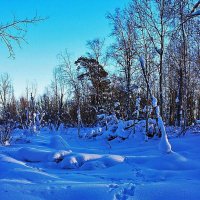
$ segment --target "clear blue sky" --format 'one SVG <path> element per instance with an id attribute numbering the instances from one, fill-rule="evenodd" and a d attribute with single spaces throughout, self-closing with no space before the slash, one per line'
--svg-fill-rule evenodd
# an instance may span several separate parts
<path id="1" fill-rule="evenodd" d="M 16 56 L 15 60 L 8 58 L 8 53 L 5 47 L 0 42 L 0 73 L 7 72 L 9 73 L 13 81 L 16 95 L 19 96 L 23 94 L 27 83 L 36 82 L 38 83 L 38 92 L 42 93 L 45 86 L 49 85 L 52 75 L 52 70 L 58 63 L 56 56 L 57 54 L 67 48 L 74 58 L 74 59 L 82 55 L 87 51 L 85 45 L 87 40 L 93 39 L 97 37 L 108 37 L 110 33 L 111 28 L 108 21 L 105 17 L 107 12 L 113 12 L 116 7 L 124 7 L 130 0 L 8 0 L 0 0 L 0 23 L 5 23 L 11 20 L 13 15 L 17 16 L 19 18 L 29 17 L 34 16 L 36 12 L 41 16 L 49 16 L 50 18 L 46 21 L 28 28 L 28 32 L 26 38 L 29 44 L 23 44 L 21 49 L 15 46 L 15 50 Z"/>

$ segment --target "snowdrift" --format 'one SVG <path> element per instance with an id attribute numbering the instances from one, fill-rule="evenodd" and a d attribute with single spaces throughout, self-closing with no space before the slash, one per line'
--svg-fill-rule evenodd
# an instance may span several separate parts
<path id="1" fill-rule="evenodd" d="M 200 159 L 199 155 L 200 149 L 200 135 L 196 133 L 195 128 L 195 134 L 187 132 L 186 136 L 182 137 L 174 137 L 172 131 L 169 140 L 174 150 L 169 154 L 163 154 L 158 149 L 160 138 L 154 138 L 145 143 L 143 132 L 145 126 L 145 122 L 139 122 L 135 127 L 135 131 L 130 134 L 126 140 L 121 139 L 128 131 L 123 128 L 125 132 L 115 129 L 115 132 L 109 133 L 111 129 L 107 130 L 99 130 L 100 135 L 90 139 L 86 138 L 78 138 L 76 129 L 71 128 L 59 135 L 44 130 L 37 135 L 32 135 L 21 138 L 31 142 L 17 141 L 10 146 L 0 146 L 0 199 L 9 200 L 14 199 L 19 200 L 23 199 L 38 200 L 42 200 L 46 199 L 53 200 L 58 199 L 62 200 L 69 199 L 75 200 L 77 199 L 98 200 L 103 199 L 107 200 L 114 199 L 119 200 L 124 199 L 155 200 L 159 199 L 168 200 L 180 199 L 185 200 L 193 200 L 200 199 L 199 184 L 200 186 Z M 89 136 L 94 129 L 89 128 L 85 128 L 80 131 Z M 107 140 L 108 134 L 115 134 L 116 131 L 118 137 L 110 141 Z M 130 126 L 132 122 L 127 122 L 126 126 Z M 16 134 L 21 135 L 20 131 L 17 132 Z"/>

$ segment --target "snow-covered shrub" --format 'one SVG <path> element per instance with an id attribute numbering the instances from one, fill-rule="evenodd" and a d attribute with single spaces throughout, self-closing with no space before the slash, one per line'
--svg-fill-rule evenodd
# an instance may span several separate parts
<path id="1" fill-rule="evenodd" d="M 101 127 L 98 127 L 94 129 L 91 130 L 93 131 L 87 132 L 86 133 L 84 136 L 85 138 L 90 139 L 98 137 L 96 136 L 101 136 L 103 134 L 102 129 Z"/>
<path id="2" fill-rule="evenodd" d="M 0 141 L 1 145 L 6 145 L 4 146 L 10 145 L 11 139 L 12 139 L 11 137 L 11 133 L 14 127 L 12 123 L 9 122 L 5 124 L 0 126 Z"/>
<path id="3" fill-rule="evenodd" d="M 176 133 L 177 135 L 175 136 L 179 136 L 189 134 L 200 134 L 200 123 L 198 124 L 197 122 L 196 124 L 189 126 L 188 127 L 184 129 L 179 128 L 177 129 L 176 127 Z"/>
<path id="4" fill-rule="evenodd" d="M 120 120 L 116 120 L 114 124 L 109 125 L 109 126 L 108 130 L 104 130 L 103 134 L 103 138 L 109 141 L 113 140 L 114 139 L 124 140 L 128 138 L 132 132 L 132 129 L 131 128 L 127 128 L 127 127 L 131 127 L 133 124 L 134 123 L 133 120 L 126 121 Z"/>
<path id="5" fill-rule="evenodd" d="M 30 129 L 32 133 L 38 133 L 40 131 L 41 125 L 41 121 L 42 121 L 45 114 L 46 113 L 42 113 L 42 114 L 38 111 L 37 111 L 33 113 L 32 116 L 32 120 L 30 120 L 29 129 Z"/>
<path id="6" fill-rule="evenodd" d="M 97 116 L 97 120 L 98 126 L 103 127 L 105 127 L 107 124 L 107 115 L 105 114 L 100 114 L 98 115 Z"/>
<path id="7" fill-rule="evenodd" d="M 115 133 L 117 137 L 121 138 L 123 140 L 127 139 L 130 134 L 130 131 L 129 130 L 125 130 L 126 124 L 125 125 L 124 121 L 120 120 L 118 124 L 118 127 Z"/>
<path id="8" fill-rule="evenodd" d="M 95 138 L 102 135 L 106 135 L 109 136 L 108 139 L 109 141 L 109 138 L 113 138 L 117 137 L 115 136 L 116 134 L 115 133 L 118 128 L 118 120 L 115 114 L 113 113 L 112 115 L 108 115 L 104 114 L 97 115 L 98 123 L 98 127 L 94 129 L 90 132 L 86 134 L 85 133 L 85 137 L 91 139 L 91 138 Z"/>

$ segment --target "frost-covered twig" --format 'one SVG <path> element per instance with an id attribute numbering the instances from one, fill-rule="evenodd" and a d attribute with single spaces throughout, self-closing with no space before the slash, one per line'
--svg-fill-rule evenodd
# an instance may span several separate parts
<path id="1" fill-rule="evenodd" d="M 13 58 L 15 57 L 15 55 L 13 47 L 13 43 L 16 43 L 20 48 L 22 42 L 26 42 L 25 36 L 27 32 L 27 26 L 31 24 L 35 24 L 42 21 L 46 20 L 48 18 L 44 18 L 37 16 L 37 13 L 33 18 L 17 19 L 14 17 L 13 21 L 6 24 L 0 24 L 0 37 L 3 43 L 7 48 L 9 53 L 9 56 Z"/>

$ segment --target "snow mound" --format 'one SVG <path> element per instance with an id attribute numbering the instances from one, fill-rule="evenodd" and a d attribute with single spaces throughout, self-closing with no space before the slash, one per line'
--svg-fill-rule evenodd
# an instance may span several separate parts
<path id="1" fill-rule="evenodd" d="M 173 152 L 170 154 L 166 154 L 168 155 L 162 156 L 154 159 L 153 158 L 154 162 L 150 161 L 147 165 L 151 168 L 157 169 L 160 170 L 178 170 L 176 171 L 183 170 L 190 170 L 199 169 L 200 167 L 199 163 L 183 156 L 177 153 Z"/>
<path id="2" fill-rule="evenodd" d="M 0 171 L 4 173 L 0 173 L 0 181 L 4 180 L 7 181 L 12 181 L 16 182 L 17 181 L 21 183 L 23 183 L 29 181 L 30 183 L 33 181 L 38 181 L 36 182 L 52 179 L 54 180 L 58 177 L 50 175 L 44 172 L 39 169 L 28 166 L 23 162 L 15 159 L 6 155 L 0 154 Z"/>
<path id="3" fill-rule="evenodd" d="M 81 170 L 93 170 L 102 169 L 106 168 L 105 164 L 100 160 L 95 160 L 88 162 L 84 163 L 81 167 Z"/>
<path id="4" fill-rule="evenodd" d="M 59 167 L 62 169 L 75 169 L 79 168 L 83 170 L 93 170 L 97 169 L 108 168 L 113 166 L 124 162 L 124 157 L 116 155 L 109 155 L 109 156 L 94 154 L 70 154 L 72 155 L 68 155 L 59 163 Z"/>
<path id="5" fill-rule="evenodd" d="M 58 150 L 65 150 L 70 149 L 70 147 L 68 143 L 60 136 L 58 135 L 54 135 L 56 136 L 52 136 L 50 140 L 50 147 Z"/>
<path id="6" fill-rule="evenodd" d="M 64 150 L 60 151 L 56 151 L 52 152 L 53 151 L 42 150 L 33 148 L 25 147 L 26 148 L 22 148 L 17 151 L 10 152 L 10 155 L 15 158 L 22 161 L 29 162 L 37 163 L 38 162 L 59 162 L 64 159 L 65 156 L 71 154 L 72 152 L 71 150 L 65 151 Z"/>
<path id="7" fill-rule="evenodd" d="M 48 157 L 48 160 L 54 162 L 59 162 L 63 160 L 65 156 L 70 154 L 73 152 L 70 150 L 66 151 L 62 150 L 60 151 L 55 152 L 51 153 Z"/>
<path id="8" fill-rule="evenodd" d="M 158 155 L 152 156 L 136 156 L 126 157 L 126 162 L 134 166 L 135 164 L 139 165 L 144 166 L 147 168 L 159 170 L 175 170 L 173 171 L 188 170 L 198 169 L 200 168 L 200 164 L 197 162 L 187 158 L 177 153 L 173 152 L 172 152 L 169 154 Z"/>
<path id="9" fill-rule="evenodd" d="M 108 156 L 103 156 L 99 159 L 92 160 L 88 162 L 85 162 L 81 167 L 82 170 L 92 170 L 108 168 L 124 162 L 124 157 L 115 155 L 110 155 Z"/>
<path id="10" fill-rule="evenodd" d="M 73 156 L 69 155 L 71 156 L 67 156 L 59 163 L 59 167 L 62 169 L 75 169 L 79 167 L 79 164 L 75 156 Z"/>
<path id="11" fill-rule="evenodd" d="M 25 147 L 27 148 L 22 148 L 18 150 L 16 157 L 20 160 L 28 162 L 44 162 L 48 161 L 48 158 L 51 153 L 50 151 L 39 150 L 34 148 L 29 148 Z"/>
<path id="12" fill-rule="evenodd" d="M 80 167 L 85 163 L 89 161 L 98 159 L 102 157 L 102 156 L 95 154 L 87 154 L 73 153 L 75 154 L 71 154 L 67 156 L 59 163 L 59 167 L 62 169 L 75 169 Z"/>
<path id="13" fill-rule="evenodd" d="M 106 165 L 104 166 L 111 167 L 120 163 L 123 163 L 124 161 L 124 157 L 123 156 L 115 155 L 108 155 L 110 156 L 106 156 L 102 157 L 101 161 Z"/>
<path id="14" fill-rule="evenodd" d="M 11 157 L 1 154 L 0 155 L 0 164 L 1 162 L 0 167 L 0 171 L 4 171 L 4 170 L 8 169 L 8 165 L 9 165 L 13 168 L 17 168 L 18 166 L 23 167 L 25 167 L 25 163 L 17 160 Z"/>

